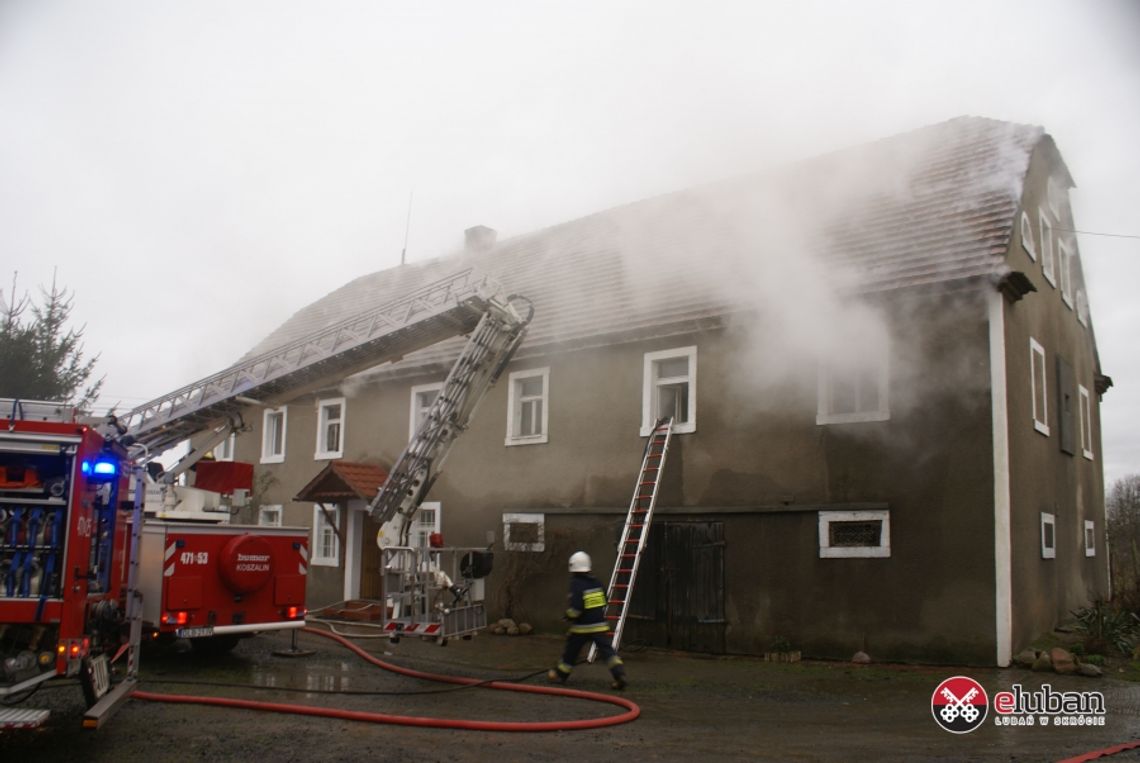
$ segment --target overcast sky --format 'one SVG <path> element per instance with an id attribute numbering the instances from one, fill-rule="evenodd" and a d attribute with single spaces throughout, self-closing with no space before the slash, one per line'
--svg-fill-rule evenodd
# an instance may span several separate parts
<path id="1" fill-rule="evenodd" d="M 129 408 L 225 367 L 301 307 L 356 276 L 399 263 L 410 197 L 409 260 L 432 257 L 458 246 L 465 227 L 483 223 L 511 236 L 636 199 L 878 138 L 967 113 L 1042 126 L 1053 135 L 1078 185 L 1071 197 L 1080 230 L 1140 236 L 1140 2 L 755 2 L 719 3 L 611 2 L 530 3 L 234 2 L 0 0 L 0 287 L 9 299 L 14 270 L 24 291 L 57 279 L 75 292 L 74 317 L 106 378 L 103 404 Z M 1084 235 L 1078 237 L 1103 368 L 1116 382 L 1103 404 L 1106 480 L 1140 471 L 1140 357 L 1135 336 L 1140 325 L 1140 239 Z"/>

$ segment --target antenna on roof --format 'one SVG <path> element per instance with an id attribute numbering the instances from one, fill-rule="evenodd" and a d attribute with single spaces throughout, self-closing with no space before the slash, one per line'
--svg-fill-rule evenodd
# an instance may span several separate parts
<path id="1" fill-rule="evenodd" d="M 410 227 L 410 221 L 412 209 L 412 202 L 414 194 L 414 186 L 409 195 L 409 199 L 405 231 L 405 236 L 403 248 L 401 254 L 400 266 L 404 265 L 406 262 L 406 255 L 408 238 Z"/>

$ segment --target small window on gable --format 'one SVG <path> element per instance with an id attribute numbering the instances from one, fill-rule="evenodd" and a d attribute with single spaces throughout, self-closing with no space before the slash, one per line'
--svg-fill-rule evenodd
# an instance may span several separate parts
<path id="1" fill-rule="evenodd" d="M 867 347 L 864 353 L 852 353 L 844 362 L 822 363 L 819 369 L 817 407 L 817 425 L 842 423 L 886 421 L 890 418 L 888 394 L 889 388 L 889 353 L 885 345 L 880 347 Z"/>
<path id="2" fill-rule="evenodd" d="M 327 507 L 327 512 L 319 505 L 314 505 L 313 512 L 313 519 L 311 564 L 322 566 L 339 566 L 339 542 L 337 528 L 334 523 L 339 521 L 339 508 L 335 506 Z"/>
<path id="3" fill-rule="evenodd" d="M 318 401 L 317 443 L 314 458 L 319 459 L 332 459 L 341 458 L 343 454 L 344 436 L 345 398 L 337 398 Z"/>
<path id="4" fill-rule="evenodd" d="M 1072 290 L 1072 270 L 1073 264 L 1071 248 L 1064 239 L 1059 239 L 1057 245 L 1057 265 L 1063 302 L 1071 309 L 1074 304 Z"/>
<path id="5" fill-rule="evenodd" d="M 1061 220 L 1061 212 L 1063 204 L 1063 192 L 1059 183 L 1051 176 L 1047 182 L 1047 203 L 1050 211 L 1056 220 Z"/>
<path id="6" fill-rule="evenodd" d="M 262 526 L 272 526 L 277 527 L 282 525 L 282 518 L 283 510 L 281 505 L 263 505 L 259 507 L 258 518 L 258 524 Z"/>
<path id="7" fill-rule="evenodd" d="M 508 413 L 506 445 L 538 444 L 548 442 L 548 412 L 549 367 L 511 373 L 509 377 L 508 396 Z"/>
<path id="8" fill-rule="evenodd" d="M 414 386 L 411 389 L 410 416 L 409 425 L 409 439 L 414 436 L 427 417 L 431 407 L 443 386 L 442 382 Z"/>
<path id="9" fill-rule="evenodd" d="M 641 435 L 646 436 L 651 433 L 657 420 L 667 417 L 673 417 L 673 433 L 693 433 L 696 428 L 696 381 L 697 347 L 691 346 L 677 349 L 646 353 L 644 357 L 643 404 Z"/>
<path id="10" fill-rule="evenodd" d="M 1035 340 L 1031 338 L 1030 342 L 1032 418 L 1035 429 L 1045 435 L 1049 435 L 1047 400 L 1047 387 L 1045 357 L 1045 352 L 1042 346 Z"/>
<path id="11" fill-rule="evenodd" d="M 282 463 L 285 458 L 285 448 L 287 429 L 287 406 L 276 409 L 268 409 L 264 411 L 263 418 L 262 448 L 261 463 Z"/>
<path id="12" fill-rule="evenodd" d="M 505 549 L 513 551 L 540 552 L 545 551 L 544 536 L 544 514 L 538 513 L 503 513 L 503 540 Z"/>
<path id="13" fill-rule="evenodd" d="M 1039 211 L 1040 231 L 1040 241 L 1039 241 L 1043 274 L 1050 284 L 1056 287 L 1057 283 L 1055 275 L 1054 246 L 1052 226 L 1044 211 Z"/>
<path id="14" fill-rule="evenodd" d="M 213 458 L 217 461 L 233 461 L 235 457 L 236 434 L 230 434 L 227 438 L 213 448 L 212 451 Z"/>
<path id="15" fill-rule="evenodd" d="M 1056 555 L 1055 518 L 1053 514 L 1042 512 L 1041 517 L 1041 557 L 1044 559 L 1053 559 Z"/>
<path id="16" fill-rule="evenodd" d="M 1096 548 L 1095 525 L 1092 520 L 1085 520 L 1083 524 L 1084 532 L 1084 548 L 1086 557 L 1096 557 Z"/>
<path id="17" fill-rule="evenodd" d="M 1088 304 L 1086 292 L 1082 289 L 1078 289 L 1076 296 L 1076 309 L 1079 322 L 1087 328 L 1089 324 L 1089 317 Z"/>
<path id="18" fill-rule="evenodd" d="M 1021 241 L 1022 247 L 1031 259 L 1035 261 L 1037 258 L 1037 253 L 1034 241 L 1034 236 L 1031 221 L 1028 212 L 1022 211 L 1020 222 Z"/>
<path id="19" fill-rule="evenodd" d="M 1082 385 L 1078 385 L 1080 422 L 1081 432 L 1081 444 L 1083 455 L 1086 459 L 1093 460 L 1094 456 L 1093 449 L 1091 410 L 1091 400 L 1089 390 Z"/>
<path id="20" fill-rule="evenodd" d="M 819 511 L 819 558 L 890 557 L 890 535 L 889 512 L 885 510 L 868 511 Z"/>

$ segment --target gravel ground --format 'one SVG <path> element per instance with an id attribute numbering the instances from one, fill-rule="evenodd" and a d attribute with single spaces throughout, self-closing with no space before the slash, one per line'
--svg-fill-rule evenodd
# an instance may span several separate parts
<path id="1" fill-rule="evenodd" d="M 1088 679 L 1009 670 L 817 663 L 772 664 L 749 658 L 710 658 L 651 650 L 625 651 L 631 685 L 623 695 L 640 705 L 641 717 L 631 723 L 594 730 L 515 733 L 418 728 L 246 710 L 130 700 L 100 731 L 81 730 L 82 696 L 76 685 L 46 687 L 26 704 L 54 711 L 46 727 L 0 734 L 0 758 L 4 761 L 179 761 L 208 760 L 321 761 L 390 760 L 413 761 L 691 759 L 701 754 L 717 760 L 1054 760 L 1140 738 L 1140 685 L 1108 678 Z M 519 721 L 579 720 L 624 712 L 611 704 L 476 688 L 458 689 L 382 671 L 326 639 L 302 634 L 301 645 L 318 653 L 306 658 L 280 658 L 271 653 L 288 645 L 288 636 L 279 634 L 251 637 L 223 658 L 204 659 L 169 648 L 144 651 L 140 687 L 146 691 L 232 697 L 416 716 Z M 950 735 L 931 718 L 930 695 L 942 680 L 957 673 L 976 678 L 991 694 L 1019 682 L 1027 691 L 1047 682 L 1057 691 L 1103 691 L 1108 711 L 1104 727 L 998 728 L 991 718 L 972 734 Z M 547 668 L 558 656 L 561 641 L 553 636 L 483 637 L 442 646 L 407 638 L 394 645 L 385 640 L 359 641 L 366 649 L 395 664 L 426 671 L 483 678 L 516 679 Z M 581 666 L 571 680 L 571 688 L 608 692 L 608 675 L 602 666 Z M 1140 760 L 1138 750 L 1108 760 Z M 370 694 L 311 693 L 320 690 Z M 543 683 L 541 674 L 525 682 Z"/>

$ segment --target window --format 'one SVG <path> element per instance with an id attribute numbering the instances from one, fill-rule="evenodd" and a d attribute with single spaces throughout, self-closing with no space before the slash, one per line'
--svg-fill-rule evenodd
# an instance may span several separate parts
<path id="1" fill-rule="evenodd" d="M 1089 319 L 1087 295 L 1083 289 L 1078 289 L 1076 297 L 1076 307 L 1078 319 L 1083 326 L 1087 327 L 1089 323 Z"/>
<path id="2" fill-rule="evenodd" d="M 645 437 L 651 433 L 657 420 L 666 417 L 673 417 L 673 433 L 690 433 L 696 430 L 696 373 L 697 347 L 691 346 L 677 349 L 646 353 L 644 359 L 642 424 L 640 434 Z"/>
<path id="3" fill-rule="evenodd" d="M 1062 200 L 1063 192 L 1060 186 L 1054 178 L 1050 177 L 1047 182 L 1047 200 L 1048 206 L 1054 218 L 1060 221 L 1061 217 Z"/>
<path id="4" fill-rule="evenodd" d="M 283 510 L 281 505 L 264 505 L 259 507 L 258 518 L 258 525 L 278 527 L 282 525 L 282 518 Z"/>
<path id="5" fill-rule="evenodd" d="M 1091 400 L 1089 390 L 1082 385 L 1078 384 L 1081 444 L 1083 454 L 1086 459 L 1093 460 L 1094 456 L 1092 448 Z"/>
<path id="6" fill-rule="evenodd" d="M 1045 353 L 1043 347 L 1034 339 L 1030 337 L 1031 385 L 1032 416 L 1035 429 L 1045 435 L 1049 435 L 1045 362 Z"/>
<path id="7" fill-rule="evenodd" d="M 282 463 L 285 458 L 285 447 L 287 427 L 287 406 L 276 409 L 267 409 L 263 415 L 263 433 L 261 463 Z"/>
<path id="8" fill-rule="evenodd" d="M 1044 212 L 1039 210 L 1040 230 L 1040 248 L 1043 274 L 1052 286 L 1056 286 L 1054 267 L 1054 256 L 1052 226 Z"/>
<path id="9" fill-rule="evenodd" d="M 1083 524 L 1084 532 L 1084 548 L 1086 557 L 1096 557 L 1095 526 L 1093 520 L 1085 520 Z"/>
<path id="10" fill-rule="evenodd" d="M 1056 555 L 1055 528 L 1055 516 L 1052 514 L 1042 512 L 1041 515 L 1041 555 L 1043 559 L 1053 559 Z"/>
<path id="11" fill-rule="evenodd" d="M 315 459 L 332 459 L 339 458 L 343 456 L 345 398 L 339 398 L 318 401 L 317 441 L 315 455 Z"/>
<path id="12" fill-rule="evenodd" d="M 515 372 L 509 376 L 508 401 L 508 414 L 506 446 L 548 442 L 548 407 L 549 367 L 531 370 Z"/>
<path id="13" fill-rule="evenodd" d="M 409 544 L 414 547 L 424 547 L 430 545 L 430 534 L 441 532 L 441 502 L 422 502 L 413 518 L 409 533 Z"/>
<path id="14" fill-rule="evenodd" d="M 890 541 L 889 512 L 885 510 L 867 511 L 819 511 L 819 558 L 861 558 L 890 556 Z"/>
<path id="15" fill-rule="evenodd" d="M 819 372 L 817 406 L 817 425 L 844 423 L 885 421 L 890 419 L 888 395 L 889 385 L 888 352 L 884 344 L 878 347 L 866 347 L 867 351 L 848 361 L 821 364 Z"/>
<path id="16" fill-rule="evenodd" d="M 311 564 L 322 566 L 339 566 L 339 541 L 337 529 L 333 522 L 339 521 L 339 508 L 334 506 L 325 511 L 320 505 L 315 505 L 313 509 L 312 549 Z"/>
<path id="17" fill-rule="evenodd" d="M 1035 246 L 1031 221 L 1027 212 L 1023 211 L 1021 215 L 1020 223 L 1021 239 L 1022 247 L 1031 259 L 1035 261 L 1037 258 L 1037 254 Z"/>
<path id="18" fill-rule="evenodd" d="M 212 452 L 213 456 L 216 461 L 233 461 L 235 457 L 236 434 L 230 434 L 227 438 L 213 448 Z"/>
<path id="19" fill-rule="evenodd" d="M 545 550 L 544 539 L 544 514 L 538 513 L 503 513 L 503 538 L 504 546 L 507 550 L 516 551 L 541 552 Z"/>
<path id="20" fill-rule="evenodd" d="M 413 437 L 426 418 L 431 407 L 443 386 L 442 382 L 428 384 L 411 387 L 411 396 L 409 430 L 409 438 Z"/>
<path id="21" fill-rule="evenodd" d="M 1057 242 L 1057 265 L 1063 302 L 1071 309 L 1073 305 L 1072 284 L 1072 254 L 1070 246 L 1062 239 Z"/>

